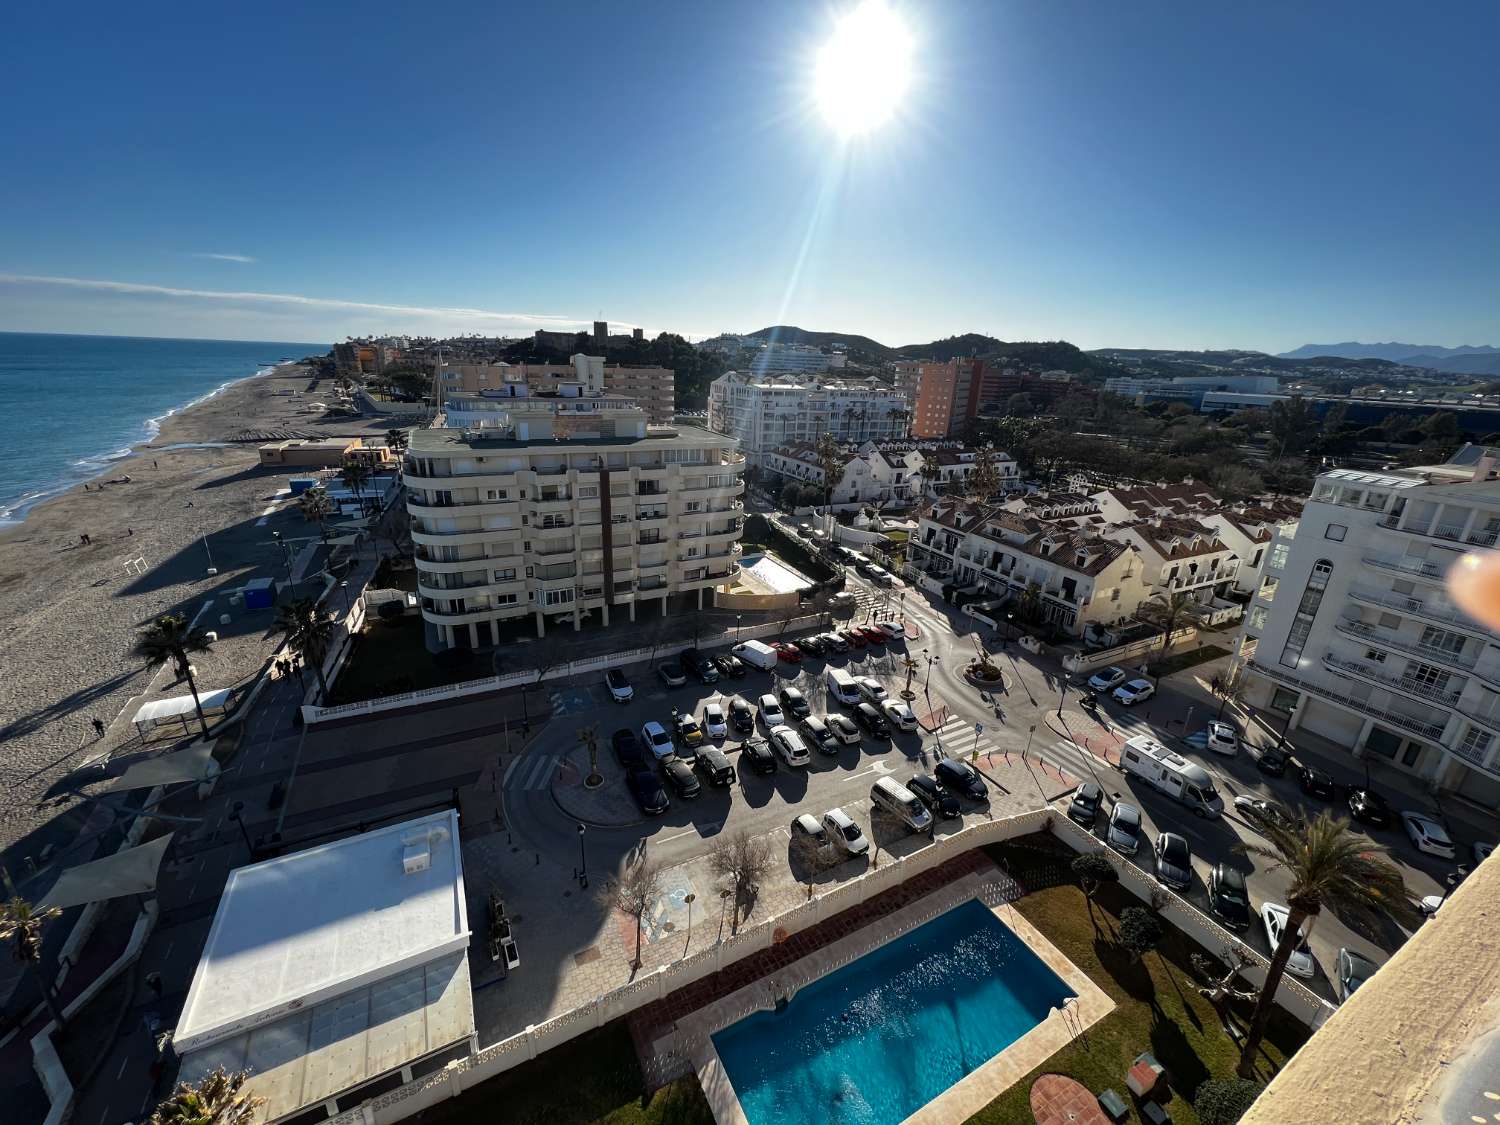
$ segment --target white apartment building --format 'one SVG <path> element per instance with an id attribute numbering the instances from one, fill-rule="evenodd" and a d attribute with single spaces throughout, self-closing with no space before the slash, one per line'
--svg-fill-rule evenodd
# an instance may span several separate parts
<path id="1" fill-rule="evenodd" d="M 647 427 L 644 411 L 626 400 L 559 394 L 504 400 L 481 398 L 466 400 L 467 412 L 448 411 L 448 427 L 417 430 L 411 436 L 405 475 L 423 614 L 431 649 L 501 644 L 503 623 L 530 616 L 540 637 L 549 620 L 579 628 L 584 617 L 598 614 L 604 624 L 637 617 L 638 607 L 702 609 L 716 587 L 731 581 L 739 566 L 744 460 L 730 437 L 693 427 Z"/>
<path id="2" fill-rule="evenodd" d="M 1012 605 L 1022 602 L 1033 584 L 1041 617 L 1072 636 L 1081 636 L 1088 627 L 1103 629 L 1129 621 L 1150 593 L 1141 552 L 1131 543 L 1101 538 L 1086 532 L 1017 515 L 999 508 L 974 506 L 952 501 L 935 504 L 921 514 L 916 536 L 909 543 L 910 560 L 918 570 L 958 587 L 1009 599 Z"/>
<path id="3" fill-rule="evenodd" d="M 1250 596 L 1260 587 L 1263 568 L 1271 543 L 1280 527 L 1290 527 L 1292 537 L 1301 513 L 1301 505 L 1294 502 L 1280 499 L 1264 503 L 1207 513 L 1196 517 L 1199 523 L 1213 530 L 1217 537 L 1230 547 L 1240 561 L 1233 590 L 1241 596 Z"/>
<path id="4" fill-rule="evenodd" d="M 963 448 L 936 448 L 908 443 L 866 444 L 845 449 L 845 465 L 831 495 L 834 508 L 849 509 L 870 505 L 904 506 L 950 493 L 961 493 L 968 476 L 974 469 L 979 451 Z M 765 458 L 763 468 L 786 479 L 822 486 L 824 474 L 818 462 L 816 445 L 799 443 L 772 450 Z M 1006 452 L 994 451 L 1002 490 L 1016 487 L 1019 481 L 1019 466 Z"/>
<path id="5" fill-rule="evenodd" d="M 748 372 L 729 372 L 710 383 L 709 404 L 709 429 L 734 437 L 752 463 L 763 466 L 767 455 L 777 448 L 798 443 L 814 444 L 823 433 L 830 433 L 841 442 L 861 445 L 868 441 L 882 443 L 906 438 L 911 413 L 906 398 L 888 387 L 805 376 L 765 377 Z"/>
<path id="6" fill-rule="evenodd" d="M 1198 603 L 1207 604 L 1228 590 L 1237 578 L 1239 560 L 1230 546 L 1221 540 L 1214 530 L 1195 520 L 1182 517 L 1160 517 L 1111 527 L 1101 532 L 1108 538 L 1131 544 L 1138 550 L 1144 565 L 1143 579 L 1154 596 L 1169 596 L 1180 591 Z"/>
<path id="7" fill-rule="evenodd" d="M 1491 552 L 1500 536 L 1500 484 L 1496 451 L 1469 445 L 1446 465 L 1380 472 L 1338 469 L 1321 474 L 1296 526 L 1282 528 L 1270 545 L 1262 583 L 1246 617 L 1236 658 L 1246 677 L 1248 700 L 1288 714 L 1287 736 L 1294 744 L 1299 731 L 1316 735 L 1360 758 L 1372 754 L 1440 789 L 1490 809 L 1500 807 L 1500 637 L 1459 610 L 1449 598 L 1444 578 L 1465 552 Z"/>
<path id="8" fill-rule="evenodd" d="M 832 357 L 815 346 L 772 341 L 761 345 L 751 359 L 751 370 L 758 375 L 781 373 L 823 372 L 829 369 Z"/>

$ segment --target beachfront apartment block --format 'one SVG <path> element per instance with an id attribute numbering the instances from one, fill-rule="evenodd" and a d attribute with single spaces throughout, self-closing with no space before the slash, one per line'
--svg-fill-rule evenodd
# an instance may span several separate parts
<path id="1" fill-rule="evenodd" d="M 762 465 L 774 449 L 796 443 L 814 444 L 825 433 L 844 443 L 887 442 L 906 438 L 910 420 L 909 401 L 897 391 L 874 381 L 843 380 L 807 375 L 766 376 L 732 370 L 710 384 L 708 411 L 708 429 L 734 437 L 752 464 Z"/>
<path id="2" fill-rule="evenodd" d="M 477 394 L 489 391 L 500 391 L 508 384 L 526 384 L 538 392 L 551 391 L 566 383 L 585 382 L 616 397 L 633 399 L 645 410 L 649 424 L 666 425 L 672 423 L 675 413 L 675 372 L 671 368 L 606 364 L 604 357 L 581 354 L 572 355 L 568 364 L 525 363 L 448 363 L 442 367 L 441 384 L 445 395 L 454 393 Z"/>
<path id="3" fill-rule="evenodd" d="M 1247 613 L 1235 654 L 1236 671 L 1244 677 L 1247 701 L 1286 716 L 1287 739 L 1314 736 L 1357 759 L 1370 756 L 1426 782 L 1432 790 L 1454 794 L 1490 810 L 1500 808 L 1500 636 L 1459 609 L 1447 595 L 1446 574 L 1466 552 L 1490 553 L 1500 537 L 1500 451 L 1469 445 L 1443 465 L 1374 472 L 1339 468 L 1319 475 L 1297 524 L 1283 525 L 1269 544 L 1261 581 Z"/>
<path id="4" fill-rule="evenodd" d="M 405 473 L 421 603 L 429 649 L 474 648 L 501 643 L 515 622 L 528 618 L 543 637 L 549 623 L 577 628 L 588 618 L 609 626 L 647 612 L 702 609 L 712 604 L 713 591 L 739 573 L 744 458 L 731 438 L 696 427 L 649 427 L 645 412 L 633 402 L 572 385 L 537 394 L 449 397 L 441 426 L 412 432 Z"/>

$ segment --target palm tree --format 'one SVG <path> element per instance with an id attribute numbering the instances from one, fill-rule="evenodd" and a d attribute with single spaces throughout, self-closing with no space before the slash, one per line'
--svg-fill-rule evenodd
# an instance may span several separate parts
<path id="1" fill-rule="evenodd" d="M 832 512 L 833 494 L 842 472 L 844 460 L 838 440 L 830 433 L 826 432 L 819 437 L 816 449 L 816 458 L 818 466 L 823 475 L 823 490 L 830 517 Z"/>
<path id="2" fill-rule="evenodd" d="M 368 466 L 362 462 L 355 460 L 349 460 L 344 463 L 341 472 L 341 479 L 346 486 L 354 492 L 363 513 L 364 505 L 362 494 L 364 485 L 368 482 L 371 476 L 371 472 Z"/>
<path id="3" fill-rule="evenodd" d="M 1160 628 L 1162 632 L 1162 656 L 1166 655 L 1171 635 L 1188 616 L 1189 607 L 1195 604 L 1190 595 L 1182 590 L 1169 593 L 1158 593 L 1143 603 L 1138 610 L 1138 616 Z"/>
<path id="4" fill-rule="evenodd" d="M 325 550 L 328 548 L 326 521 L 335 514 L 337 509 L 324 487 L 315 487 L 301 494 L 298 501 L 301 513 L 306 520 L 317 523 Z"/>
<path id="5" fill-rule="evenodd" d="M 1387 914 L 1403 924 L 1414 925 L 1416 920 L 1400 872 L 1384 857 L 1385 847 L 1349 830 L 1349 822 L 1324 810 L 1310 823 L 1287 824 L 1268 818 L 1258 820 L 1256 827 L 1267 843 L 1242 843 L 1236 846 L 1240 852 L 1268 860 L 1291 876 L 1287 894 L 1288 917 L 1254 1009 L 1241 1054 L 1238 1073 L 1245 1078 L 1255 1077 L 1255 1061 L 1277 989 L 1289 958 L 1303 938 L 1302 927 L 1327 907 L 1349 921 L 1368 922 Z"/>
<path id="6" fill-rule="evenodd" d="M 290 648 L 302 658 L 303 664 L 314 668 L 320 687 L 320 700 L 327 702 L 328 689 L 323 666 L 335 628 L 334 620 L 327 610 L 310 598 L 299 598 L 279 606 L 276 628 L 286 635 Z"/>
<path id="7" fill-rule="evenodd" d="M 1221 719 L 1226 706 L 1231 703 L 1237 704 L 1243 699 L 1245 692 L 1245 685 L 1243 679 L 1237 675 L 1225 680 L 1215 677 L 1212 686 L 1213 694 L 1220 698 L 1220 704 L 1216 719 Z"/>
<path id="8" fill-rule="evenodd" d="M 1041 608 L 1041 589 L 1039 583 L 1033 580 L 1028 582 L 1026 586 L 1017 599 L 1017 613 L 1024 621 L 1035 622 L 1039 616 Z"/>
<path id="9" fill-rule="evenodd" d="M 585 785 L 589 788 L 596 788 L 603 783 L 603 779 L 598 770 L 598 724 L 593 724 L 586 727 L 580 728 L 577 733 L 578 741 L 588 751 L 590 766 L 590 771 L 585 781 Z"/>
<path id="10" fill-rule="evenodd" d="M 386 446 L 399 454 L 405 451 L 409 445 L 409 435 L 407 431 L 397 428 L 392 428 L 385 433 Z"/>
<path id="11" fill-rule="evenodd" d="M 255 1116 L 255 1110 L 265 1099 L 241 1091 L 248 1074 L 244 1071 L 229 1073 L 221 1065 L 195 1084 L 181 1083 L 169 1098 L 158 1105 L 150 1120 L 150 1125 L 250 1125 Z"/>
<path id="12" fill-rule="evenodd" d="M 172 658 L 178 677 L 186 681 L 193 698 L 195 709 L 203 736 L 208 738 L 208 730 L 189 656 L 190 652 L 208 650 L 210 643 L 204 631 L 189 627 L 186 616 L 181 614 L 168 615 L 156 619 L 138 638 L 135 651 L 155 662 Z"/>
<path id="13" fill-rule="evenodd" d="M 1001 484 L 999 469 L 993 445 L 986 445 L 975 459 L 974 467 L 966 479 L 969 498 L 979 503 L 987 503 L 999 489 Z"/>
<path id="14" fill-rule="evenodd" d="M 11 942 L 13 955 L 16 960 L 28 966 L 36 976 L 45 1004 L 52 1019 L 60 1030 L 65 1024 L 64 1017 L 41 970 L 42 939 L 41 932 L 44 924 L 60 916 L 62 912 L 57 906 L 39 909 L 17 895 L 0 907 L 0 940 Z"/>

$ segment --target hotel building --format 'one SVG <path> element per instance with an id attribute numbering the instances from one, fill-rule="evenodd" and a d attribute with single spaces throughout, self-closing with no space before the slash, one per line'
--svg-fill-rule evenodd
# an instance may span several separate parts
<path id="1" fill-rule="evenodd" d="M 711 430 L 734 437 L 751 461 L 760 466 L 775 449 L 798 443 L 815 443 L 822 434 L 831 434 L 841 442 L 861 445 L 870 440 L 878 443 L 906 439 L 911 414 L 906 397 L 886 386 L 805 376 L 764 377 L 747 372 L 729 372 L 712 382 L 709 393 L 708 424 Z"/>

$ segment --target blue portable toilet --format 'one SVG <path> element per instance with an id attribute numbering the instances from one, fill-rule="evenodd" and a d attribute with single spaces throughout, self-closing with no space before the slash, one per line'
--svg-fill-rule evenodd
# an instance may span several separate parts
<path id="1" fill-rule="evenodd" d="M 246 584 L 243 590 L 244 603 L 246 610 L 271 608 L 274 604 L 275 598 L 275 580 L 269 577 L 252 580 Z"/>
<path id="2" fill-rule="evenodd" d="M 298 478 L 289 478 L 290 493 L 294 497 L 298 496 L 316 487 L 319 484 L 317 478 L 311 477 L 302 477 Z"/>

